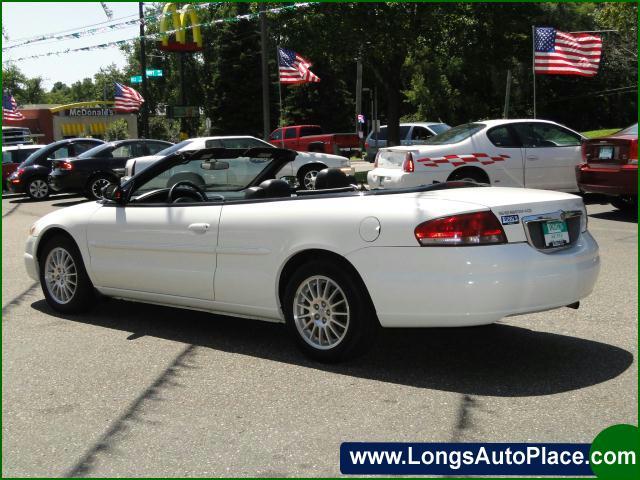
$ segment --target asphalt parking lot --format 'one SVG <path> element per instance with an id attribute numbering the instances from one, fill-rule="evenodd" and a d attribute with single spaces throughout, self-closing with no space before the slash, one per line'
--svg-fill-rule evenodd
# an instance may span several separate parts
<path id="1" fill-rule="evenodd" d="M 12 476 L 339 476 L 339 446 L 342 441 L 393 441 L 590 442 L 601 429 L 616 423 L 637 424 L 637 297 L 637 220 L 595 200 L 588 207 L 590 228 L 601 247 L 602 270 L 594 293 L 583 302 L 579 310 L 564 309 L 506 319 L 495 325 L 470 329 L 410 330 L 384 331 L 369 354 L 351 363 L 327 366 L 304 359 L 285 334 L 283 326 L 113 300 L 102 301 L 91 314 L 67 318 L 48 308 L 39 286 L 26 275 L 21 259 L 29 225 L 47 212 L 80 202 L 82 198 L 60 195 L 36 204 L 15 196 L 2 197 L 2 475 Z"/>

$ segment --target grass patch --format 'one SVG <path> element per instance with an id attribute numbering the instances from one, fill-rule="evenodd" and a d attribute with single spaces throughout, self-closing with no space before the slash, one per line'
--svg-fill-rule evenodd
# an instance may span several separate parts
<path id="1" fill-rule="evenodd" d="M 595 138 L 609 135 L 618 131 L 622 129 L 620 128 L 615 128 L 611 129 L 604 129 L 581 132 L 585 137 L 590 138 Z"/>
<path id="2" fill-rule="evenodd" d="M 359 172 L 355 172 L 354 176 L 355 176 L 356 181 L 359 183 L 367 183 L 367 172 L 365 171 L 361 171 Z"/>

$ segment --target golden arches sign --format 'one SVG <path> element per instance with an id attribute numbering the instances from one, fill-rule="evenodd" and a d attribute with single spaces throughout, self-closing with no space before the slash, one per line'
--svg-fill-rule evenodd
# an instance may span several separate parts
<path id="1" fill-rule="evenodd" d="M 160 22 L 161 41 L 159 47 L 163 51 L 192 52 L 202 50 L 203 46 L 201 30 L 198 15 L 192 4 L 186 4 L 179 11 L 175 3 L 166 3 L 163 8 L 162 16 Z M 191 30 L 192 42 L 187 42 L 187 32 Z M 171 41 L 170 35 L 175 33 L 175 41 Z M 168 28 L 169 18 L 172 23 L 172 28 Z"/>

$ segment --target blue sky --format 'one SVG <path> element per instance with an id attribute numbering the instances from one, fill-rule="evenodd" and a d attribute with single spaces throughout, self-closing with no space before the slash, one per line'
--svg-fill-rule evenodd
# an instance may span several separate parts
<path id="1" fill-rule="evenodd" d="M 18 39 L 73 29 L 79 30 L 89 25 L 108 21 L 107 17 L 99 2 L 33 2 L 2 2 L 2 24 L 9 37 L 9 42 L 3 41 L 3 48 L 18 43 Z M 125 62 L 124 56 L 116 46 L 108 49 L 66 54 L 16 62 L 17 66 L 28 76 L 43 76 L 45 86 L 48 90 L 57 80 L 69 84 L 87 77 L 91 77 L 102 67 L 114 63 L 121 67 Z M 49 40 L 3 51 L 2 62 L 26 56 L 71 48 L 78 48 L 133 37 L 139 33 L 139 27 L 135 25 L 127 28 L 70 40 Z M 138 14 L 138 2 L 107 2 L 108 9 L 112 10 L 114 19 L 124 16 L 127 20 Z"/>

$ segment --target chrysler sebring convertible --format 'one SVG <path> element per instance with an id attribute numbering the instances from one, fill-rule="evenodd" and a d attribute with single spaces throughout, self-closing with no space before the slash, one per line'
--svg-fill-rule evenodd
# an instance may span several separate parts
<path id="1" fill-rule="evenodd" d="M 570 194 L 528 189 L 479 186 L 469 182 L 451 182 L 400 190 L 360 191 L 337 169 L 322 170 L 316 180 L 317 190 L 296 191 L 285 181 L 273 176 L 296 157 L 296 152 L 274 148 L 234 150 L 220 148 L 178 153 L 163 158 L 119 186 L 106 187 L 103 200 L 61 209 L 38 220 L 30 229 L 24 257 L 29 276 L 40 281 L 46 300 L 53 309 L 70 315 L 92 308 L 95 292 L 122 299 L 285 323 L 304 352 L 320 361 L 337 361 L 364 351 L 378 327 L 459 327 L 489 324 L 505 317 L 572 306 L 591 293 L 599 271 L 598 245 L 587 230 L 587 215 L 581 198 Z"/>

